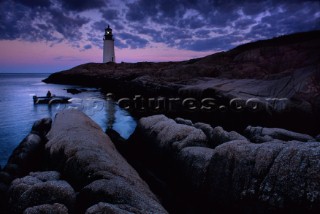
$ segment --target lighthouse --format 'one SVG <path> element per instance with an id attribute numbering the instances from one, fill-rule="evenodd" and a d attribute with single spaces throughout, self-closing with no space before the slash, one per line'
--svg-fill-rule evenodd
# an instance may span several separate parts
<path id="1" fill-rule="evenodd" d="M 105 34 L 103 39 L 104 43 L 103 48 L 103 63 L 111 62 L 115 62 L 115 57 L 114 44 L 114 40 L 112 32 L 112 29 L 108 26 L 105 30 Z"/>

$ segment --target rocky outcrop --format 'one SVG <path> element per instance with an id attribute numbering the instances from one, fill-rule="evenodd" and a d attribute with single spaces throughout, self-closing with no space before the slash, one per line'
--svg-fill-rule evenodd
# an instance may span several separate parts
<path id="1" fill-rule="evenodd" d="M 116 145 L 151 186 L 169 211 L 173 213 L 203 213 L 226 212 L 251 213 L 289 213 L 294 211 L 316 213 L 320 208 L 320 143 L 312 136 L 277 128 L 269 128 L 248 126 L 243 132 L 227 131 L 221 127 L 179 118 L 173 120 L 161 114 L 140 119 L 133 135 L 127 142 L 111 129 L 106 132 L 117 141 Z M 51 120 L 43 119 L 35 124 L 30 135 L 17 147 L 4 170 L 0 172 L 0 184 L 2 209 L 6 213 L 148 213 L 167 213 L 147 184 L 119 153 L 110 139 L 97 124 L 81 112 L 76 110 L 65 110 L 57 114 L 51 128 Z M 33 155 L 41 164 L 33 162 L 29 155 Z"/>
<path id="2" fill-rule="evenodd" d="M 214 153 L 213 149 L 202 147 L 186 147 L 181 150 L 178 155 L 176 161 L 176 165 L 177 171 L 180 175 L 179 177 L 185 179 L 184 183 L 188 184 L 189 191 L 194 192 L 200 192 L 204 191 L 205 186 L 205 182 L 208 166 L 212 157 Z"/>
<path id="3" fill-rule="evenodd" d="M 45 214 L 68 214 L 68 210 L 63 204 L 55 203 L 53 204 L 47 204 L 31 207 L 26 209 L 23 213 L 24 214 L 40 214 L 38 213 Z"/>
<path id="4" fill-rule="evenodd" d="M 39 211 L 43 209 L 49 205 L 45 204 L 51 204 L 58 203 L 62 204 L 70 210 L 72 210 L 75 203 L 75 192 L 73 188 L 65 181 L 60 179 L 60 173 L 52 171 L 49 172 L 36 172 L 22 178 L 15 179 L 12 183 L 9 189 L 8 194 L 9 201 L 8 199 L 10 213 L 22 213 L 23 211 L 31 213 L 35 210 Z M 52 205 L 51 209 L 52 208 L 62 209 L 62 206 Z"/>
<path id="5" fill-rule="evenodd" d="M 214 210 L 218 207 L 223 210 L 227 206 L 243 211 L 249 207 L 255 212 L 260 212 L 263 210 L 270 212 L 291 212 L 295 211 L 304 212 L 314 212 L 320 208 L 320 185 L 318 173 L 320 160 L 319 156 L 320 152 L 320 142 L 314 142 L 303 143 L 295 141 L 286 142 L 275 140 L 270 142 L 259 144 L 241 141 L 233 141 L 223 144 L 216 148 L 208 167 L 208 171 L 206 185 L 208 189 L 208 198 L 216 204 L 209 209 Z"/>
<path id="6" fill-rule="evenodd" d="M 45 163 L 44 152 L 45 136 L 50 129 L 52 122 L 50 118 L 45 118 L 35 122 L 32 127 L 31 132 L 27 135 L 13 152 L 10 157 L 6 165 L 0 172 L 0 209 L 2 206 L 2 210 L 5 210 L 7 206 L 7 199 L 6 197 L 7 191 L 13 179 L 27 175 L 30 171 L 37 171 L 43 169 Z"/>
<path id="7" fill-rule="evenodd" d="M 25 175 L 32 171 L 38 170 L 40 169 L 44 159 L 43 153 L 45 141 L 45 136 L 50 129 L 52 121 L 50 118 L 45 118 L 35 122 L 29 135 L 24 138 L 23 140 L 13 152 L 9 158 L 7 164 L 3 170 L 8 173 L 15 178 L 16 177 L 20 177 Z"/>
<path id="8" fill-rule="evenodd" d="M 140 125 L 141 132 L 148 136 L 152 136 L 153 139 L 156 139 L 153 144 L 153 146 L 158 147 L 162 151 L 172 152 L 176 153 L 180 151 L 183 147 L 198 146 L 207 146 L 207 139 L 205 134 L 199 129 L 183 124 L 178 124 L 173 120 L 168 118 L 163 115 L 155 115 L 149 117 L 141 118 L 140 121 L 141 127 Z"/>
<path id="9" fill-rule="evenodd" d="M 117 97 L 129 97 L 141 94 L 146 98 L 163 96 L 168 99 L 173 98 L 180 99 L 179 108 L 173 112 L 165 107 L 156 113 L 165 113 L 173 117 L 181 117 L 198 120 L 209 123 L 211 118 L 215 118 L 215 123 L 227 129 L 238 131 L 252 124 L 259 126 L 278 127 L 314 135 L 319 133 L 320 110 L 320 89 L 319 85 L 320 77 L 319 66 L 320 30 L 283 36 L 277 38 L 245 44 L 231 50 L 196 59 L 181 62 L 143 63 L 126 63 L 114 64 L 91 63 L 78 66 L 69 70 L 50 75 L 44 82 L 95 86 L 103 88 L 106 93 L 111 92 Z M 152 115 L 156 111 L 150 106 L 145 108 L 143 113 L 139 109 L 131 108 L 132 112 L 138 115 Z M 186 98 L 192 98 L 192 108 L 182 101 Z M 143 106 L 148 106 L 147 99 Z M 211 98 L 206 100 L 202 98 Z"/>
<path id="10" fill-rule="evenodd" d="M 104 213 L 113 213 L 122 214 L 126 214 L 128 213 L 128 208 L 127 208 L 121 204 L 117 205 L 110 204 L 108 203 L 101 202 L 97 204 L 92 206 L 93 207 L 88 208 L 85 214 L 89 214 Z M 133 209 L 129 209 L 132 213 L 136 212 L 138 210 Z"/>
<path id="11" fill-rule="evenodd" d="M 283 129 L 277 128 L 272 128 L 254 127 L 248 126 L 244 132 L 252 142 L 258 143 L 271 141 L 274 139 L 279 139 L 285 141 L 289 141 L 293 140 L 305 142 L 310 141 L 315 141 L 317 140 L 309 135 L 294 132 Z"/>
<path id="12" fill-rule="evenodd" d="M 45 119 L 35 123 L 31 134 L 17 147 L 4 170 L 0 172 L 1 206 L 4 213 L 79 213 L 103 213 L 107 212 L 118 213 L 167 213 L 147 185 L 119 153 L 109 138 L 98 125 L 82 112 L 75 110 L 64 110 L 57 114 L 50 130 L 51 120 Z M 16 172 L 9 167 L 15 165 Z"/>
<path id="13" fill-rule="evenodd" d="M 140 178 L 138 174 L 125 160 L 117 151 L 113 144 L 107 135 L 103 133 L 100 127 L 84 114 L 75 110 L 66 110 L 57 114 L 49 134 L 47 135 L 48 141 L 45 147 L 51 167 L 61 172 L 66 180 L 79 192 L 76 204 L 77 212 L 84 212 L 89 208 L 101 202 L 118 205 L 121 204 L 121 208 L 129 213 L 131 209 L 142 213 L 167 213 L 150 190 L 147 184 Z"/>
<path id="14" fill-rule="evenodd" d="M 230 132 L 225 131 L 222 127 L 218 126 L 212 130 L 212 138 L 210 139 L 212 143 L 210 144 L 216 145 L 213 147 L 215 147 L 224 143 L 227 142 L 235 140 L 247 140 L 245 137 L 234 131 L 230 131 Z"/>
<path id="15" fill-rule="evenodd" d="M 164 90 L 166 86 L 175 87 L 182 86 L 189 81 L 201 77 L 215 77 L 231 79 L 261 79 L 272 78 L 276 79 L 301 68 L 306 68 L 313 65 L 317 65 L 319 61 L 319 55 L 315 54 L 318 50 L 319 46 L 319 37 L 320 31 L 312 31 L 308 32 L 288 35 L 277 38 L 245 44 L 228 51 L 214 54 L 205 57 L 178 62 L 163 62 L 157 63 L 149 62 L 127 63 L 91 63 L 80 65 L 69 70 L 50 75 L 44 82 L 51 83 L 58 83 L 75 84 L 106 87 L 104 83 L 111 83 L 113 88 L 119 83 L 123 84 L 127 82 L 131 82 L 137 86 L 142 84 L 144 89 L 151 90 L 157 86 Z M 114 84 L 109 80 L 115 80 Z"/>
<path id="16" fill-rule="evenodd" d="M 78 199 L 78 203 L 81 207 L 79 208 L 85 208 L 85 209 L 101 202 L 108 203 L 117 207 L 123 211 L 131 212 L 136 213 L 142 213 L 146 212 L 153 213 L 166 213 L 164 210 L 151 193 L 150 190 L 146 190 L 146 187 L 140 186 L 142 185 L 131 184 L 123 178 L 118 177 L 111 179 L 104 179 L 96 180 L 86 186 L 80 191 Z"/>
<path id="17" fill-rule="evenodd" d="M 136 130 L 129 142 L 137 145 L 139 150 L 144 151 L 139 153 L 142 162 L 148 160 L 145 165 L 173 189 L 173 200 L 179 211 L 194 213 L 198 212 L 205 213 L 236 211 L 240 213 L 287 213 L 295 211 L 316 212 L 320 207 L 320 182 L 318 173 L 320 169 L 320 142 L 316 142 L 314 138 L 308 135 L 292 132 L 286 130 L 274 128 L 248 127 L 245 132 L 248 139 L 236 132 L 227 132 L 221 127 L 212 127 L 208 124 L 187 122 L 180 118 L 175 121 L 162 115 L 156 115 L 140 119 Z M 262 136 L 264 141 L 255 140 Z"/>
<path id="18" fill-rule="evenodd" d="M 141 118 L 134 133 L 129 140 L 131 146 L 131 150 L 137 157 L 135 158 L 141 161 L 137 166 L 145 165 L 141 168 L 147 169 L 147 174 L 146 179 L 154 185 L 152 186 L 158 194 L 165 198 L 172 194 L 170 200 L 165 202 L 167 207 L 171 208 L 171 212 L 188 212 L 192 213 L 199 212 L 205 212 L 206 208 L 206 198 L 204 194 L 206 188 L 205 183 L 208 166 L 214 152 L 214 148 L 223 142 L 233 139 L 247 139 L 236 132 L 226 132 L 221 127 L 213 128 L 209 124 L 199 123 L 192 124 L 192 121 L 179 118 L 172 120 L 163 115 L 155 115 L 149 117 Z M 162 191 L 168 187 L 167 193 Z M 158 188 L 159 184 L 163 188 Z"/>
<path id="19" fill-rule="evenodd" d="M 154 146 L 161 147 L 161 149 L 171 151 L 179 151 L 185 147 L 197 146 L 208 147 L 213 148 L 225 142 L 236 140 L 247 140 L 245 137 L 234 131 L 229 132 L 225 131 L 222 127 L 218 126 L 213 128 L 209 124 L 201 123 L 197 123 L 193 124 L 191 120 L 185 120 L 181 118 L 177 118 L 173 120 L 163 115 L 156 115 L 152 116 L 146 117 L 140 119 L 139 124 L 139 129 L 141 129 L 141 132 L 148 136 L 152 136 L 158 143 L 154 142 Z"/>

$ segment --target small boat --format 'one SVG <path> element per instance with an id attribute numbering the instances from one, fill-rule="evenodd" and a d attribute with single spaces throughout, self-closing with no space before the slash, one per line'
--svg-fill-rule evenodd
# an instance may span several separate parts
<path id="1" fill-rule="evenodd" d="M 33 96 L 34 105 L 35 104 L 46 104 L 63 103 L 69 103 L 70 97 L 62 96 L 56 96 L 54 95 L 49 97 L 47 96 L 39 97 L 35 95 L 36 96 Z"/>

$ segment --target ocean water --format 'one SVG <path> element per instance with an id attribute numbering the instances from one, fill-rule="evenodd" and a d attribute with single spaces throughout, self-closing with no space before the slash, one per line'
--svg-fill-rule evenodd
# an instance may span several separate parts
<path id="1" fill-rule="evenodd" d="M 82 87 L 51 84 L 47 84 L 40 82 L 50 74 L 0 74 L 0 165 L 3 166 L 6 164 L 8 158 L 14 149 L 30 131 L 33 124 L 36 120 L 46 117 L 54 118 L 54 115 L 61 110 L 72 108 L 81 110 L 89 116 L 105 131 L 107 127 L 112 128 L 118 132 L 122 137 L 127 138 L 132 134 L 136 126 L 136 121 L 128 112 L 120 108 L 115 102 L 105 99 L 105 95 L 95 89 L 89 88 L 85 88 L 87 91 L 74 95 L 68 93 L 63 89 L 72 88 L 78 88 L 85 89 Z M 54 104 L 50 106 L 46 104 L 34 104 L 32 99 L 33 95 L 41 96 L 45 96 L 49 89 L 52 94 L 71 97 L 72 102 L 69 104 Z"/>

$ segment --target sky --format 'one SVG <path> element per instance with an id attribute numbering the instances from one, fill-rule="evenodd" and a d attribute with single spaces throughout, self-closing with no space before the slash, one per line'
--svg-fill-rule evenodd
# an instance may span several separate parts
<path id="1" fill-rule="evenodd" d="M 15 73 L 28 72 L 50 73 L 71 68 L 80 64 L 91 62 L 102 62 L 103 37 L 105 28 L 109 25 L 113 30 L 115 41 L 116 62 L 165 61 L 177 61 L 200 57 L 227 50 L 247 42 L 270 38 L 286 34 L 320 29 L 320 0 L 314 0 L 307 1 L 301 0 L 161 0 L 22 0 L 0 0 L 0 73 L 9 72 Z"/>

